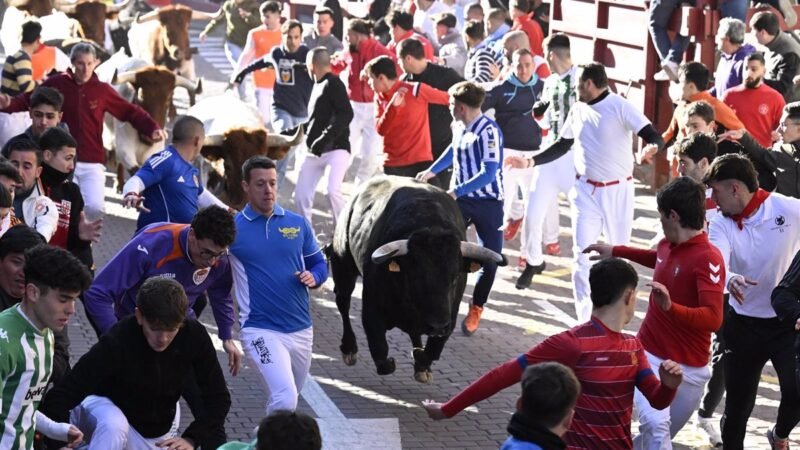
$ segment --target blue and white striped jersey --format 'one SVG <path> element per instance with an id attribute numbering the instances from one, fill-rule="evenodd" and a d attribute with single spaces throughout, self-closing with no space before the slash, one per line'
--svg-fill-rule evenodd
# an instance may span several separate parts
<path id="1" fill-rule="evenodd" d="M 478 175 L 481 170 L 481 163 L 495 163 L 499 169 L 503 159 L 503 136 L 497 123 L 483 114 L 466 126 L 454 121 L 453 141 L 451 145 L 453 152 L 454 186 L 461 186 Z M 503 200 L 502 177 L 502 170 L 497 170 L 493 180 L 489 183 L 465 195 L 471 198 L 485 198 Z"/>

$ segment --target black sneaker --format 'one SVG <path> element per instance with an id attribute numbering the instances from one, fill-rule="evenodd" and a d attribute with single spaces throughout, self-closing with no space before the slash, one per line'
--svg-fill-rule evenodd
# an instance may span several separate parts
<path id="1" fill-rule="evenodd" d="M 528 264 L 525 268 L 520 276 L 516 282 L 515 287 L 520 290 L 525 289 L 530 287 L 534 275 L 543 273 L 547 263 L 543 263 L 539 265 L 532 265 Z"/>

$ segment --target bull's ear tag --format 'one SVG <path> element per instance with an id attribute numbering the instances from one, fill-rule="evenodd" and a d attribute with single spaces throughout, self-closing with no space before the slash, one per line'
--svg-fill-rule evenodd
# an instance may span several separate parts
<path id="1" fill-rule="evenodd" d="M 389 263 L 388 268 L 388 270 L 391 272 L 400 272 L 400 265 L 393 260 Z"/>
<path id="2" fill-rule="evenodd" d="M 482 265 L 476 262 L 471 262 L 469 266 L 469 272 L 472 273 L 477 271 L 480 270 L 481 266 Z"/>

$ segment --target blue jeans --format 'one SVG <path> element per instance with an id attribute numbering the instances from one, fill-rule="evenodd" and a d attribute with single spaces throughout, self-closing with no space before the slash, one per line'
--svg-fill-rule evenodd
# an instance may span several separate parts
<path id="1" fill-rule="evenodd" d="M 243 51 L 243 48 L 226 40 L 224 42 L 224 49 L 226 57 L 230 63 L 233 70 L 236 70 L 240 56 Z M 246 99 L 246 91 L 245 82 L 239 84 L 237 89 L 239 94 L 240 99 Z"/>
<path id="2" fill-rule="evenodd" d="M 671 42 L 667 31 L 667 27 L 675 9 L 680 8 L 682 0 L 653 0 L 650 5 L 649 16 L 649 28 L 650 34 L 656 49 L 662 61 L 671 61 L 679 65 L 690 40 L 688 36 L 676 35 L 674 40 Z"/>
<path id="3" fill-rule="evenodd" d="M 719 5 L 720 15 L 720 19 L 728 17 L 738 19 L 745 22 L 749 3 L 749 0 L 722 0 Z"/>
<path id="4" fill-rule="evenodd" d="M 461 197 L 456 200 L 462 213 L 466 226 L 475 225 L 479 243 L 486 248 L 501 254 L 503 245 L 503 232 L 499 230 L 503 223 L 503 202 L 495 199 L 482 199 L 466 197 Z M 485 263 L 480 271 L 473 293 L 473 305 L 482 306 L 486 303 L 494 281 L 497 268 L 496 263 Z"/>
<path id="5" fill-rule="evenodd" d="M 309 118 L 294 116 L 282 109 L 273 106 L 272 111 L 272 128 L 277 132 L 281 132 L 292 129 L 306 122 Z M 303 144 L 299 144 L 292 147 L 286 157 L 276 162 L 278 177 L 278 188 L 281 189 L 284 180 L 287 167 L 295 158 L 295 153 L 298 147 Z"/>

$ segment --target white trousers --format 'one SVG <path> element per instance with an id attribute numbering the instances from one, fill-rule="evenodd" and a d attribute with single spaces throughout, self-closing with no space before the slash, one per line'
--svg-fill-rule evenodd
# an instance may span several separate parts
<path id="1" fill-rule="evenodd" d="M 309 153 L 306 157 L 300 169 L 294 194 L 297 211 L 311 223 L 314 198 L 317 186 L 324 174 L 327 167 L 329 167 L 327 189 L 326 194 L 329 200 L 332 214 L 336 223 L 345 203 L 345 199 L 341 189 L 342 183 L 349 164 L 349 152 L 345 150 L 332 150 L 319 156 Z"/>
<path id="2" fill-rule="evenodd" d="M 543 244 L 557 243 L 559 235 L 558 193 L 568 194 L 573 186 L 575 178 L 574 159 L 571 151 L 560 158 L 543 166 L 537 166 L 533 168 L 532 181 L 525 214 L 525 226 L 526 242 L 522 253 L 528 263 L 532 265 L 541 265 L 544 261 L 542 249 Z"/>
<path id="3" fill-rule="evenodd" d="M 177 435 L 178 427 L 180 423 L 180 404 L 176 404 L 176 414 L 171 427 L 167 434 L 156 438 L 146 438 L 140 435 L 129 423 L 123 412 L 109 399 L 105 397 L 90 395 L 83 400 L 81 404 L 73 409 L 70 414 L 70 423 L 74 425 L 84 433 L 84 441 L 89 443 L 88 450 L 158 450 L 156 443 Z"/>
<path id="4" fill-rule="evenodd" d="M 652 407 L 644 395 L 637 389 L 635 390 L 634 399 L 640 422 L 639 430 L 640 434 L 633 439 L 635 450 L 665 450 L 672 449 L 672 440 L 688 421 L 698 408 L 704 394 L 705 386 L 711 376 L 711 372 L 708 366 L 694 367 L 681 364 L 683 372 L 683 379 L 670 406 L 662 410 L 658 410 Z M 647 358 L 654 373 L 658 376 L 658 368 L 664 360 L 646 351 Z"/>
<path id="5" fill-rule="evenodd" d="M 294 411 L 297 406 L 299 393 L 302 389 L 309 372 L 311 361 L 313 338 L 313 327 L 293 333 L 282 333 L 270 330 L 248 327 L 241 330 L 240 339 L 242 346 L 251 362 L 260 372 L 266 385 L 267 394 L 266 415 L 282 410 Z"/>
<path id="6" fill-rule="evenodd" d="M 525 211 L 525 206 L 528 200 L 531 182 L 533 175 L 534 168 L 519 169 L 503 167 L 503 179 L 504 201 L 503 209 L 504 215 L 504 223 L 509 220 L 517 220 L 522 218 Z M 527 158 L 536 152 L 528 151 L 521 151 L 508 148 L 503 149 L 504 157 L 511 156 L 518 156 Z M 520 189 L 522 193 L 522 199 L 518 198 Z"/>
<path id="7" fill-rule="evenodd" d="M 592 265 L 588 255 L 581 253 L 590 244 L 596 243 L 602 234 L 609 245 L 628 245 L 632 230 L 634 206 L 634 185 L 632 181 L 623 179 L 617 184 L 603 187 L 597 187 L 586 182 L 585 176 L 578 180 L 574 180 L 574 186 L 570 193 L 572 216 L 573 248 L 573 271 L 572 278 L 578 323 L 590 320 L 592 307 L 589 282 L 589 272 Z M 598 180 L 596 181 L 608 182 L 614 180 Z"/>
<path id="8" fill-rule="evenodd" d="M 350 139 L 353 156 L 358 155 L 361 161 L 355 176 L 355 181 L 358 186 L 369 180 L 383 165 L 383 139 L 377 132 L 375 118 L 375 105 L 371 102 L 367 103 L 351 101 L 354 117 L 350 124 Z"/>
<path id="9" fill-rule="evenodd" d="M 0 147 L 4 146 L 10 139 L 24 132 L 31 124 L 30 112 L 26 111 L 13 113 L 0 113 Z"/>
<path id="10" fill-rule="evenodd" d="M 263 117 L 265 126 L 272 131 L 272 113 L 271 113 L 273 101 L 274 91 L 273 89 L 255 87 L 255 91 L 256 105 Z"/>
<path id="11" fill-rule="evenodd" d="M 106 176 L 105 171 L 105 165 L 98 163 L 91 163 L 77 162 L 75 165 L 74 182 L 79 185 L 81 193 L 85 203 L 84 210 L 89 221 L 100 219 L 104 214 L 104 200 Z"/>

